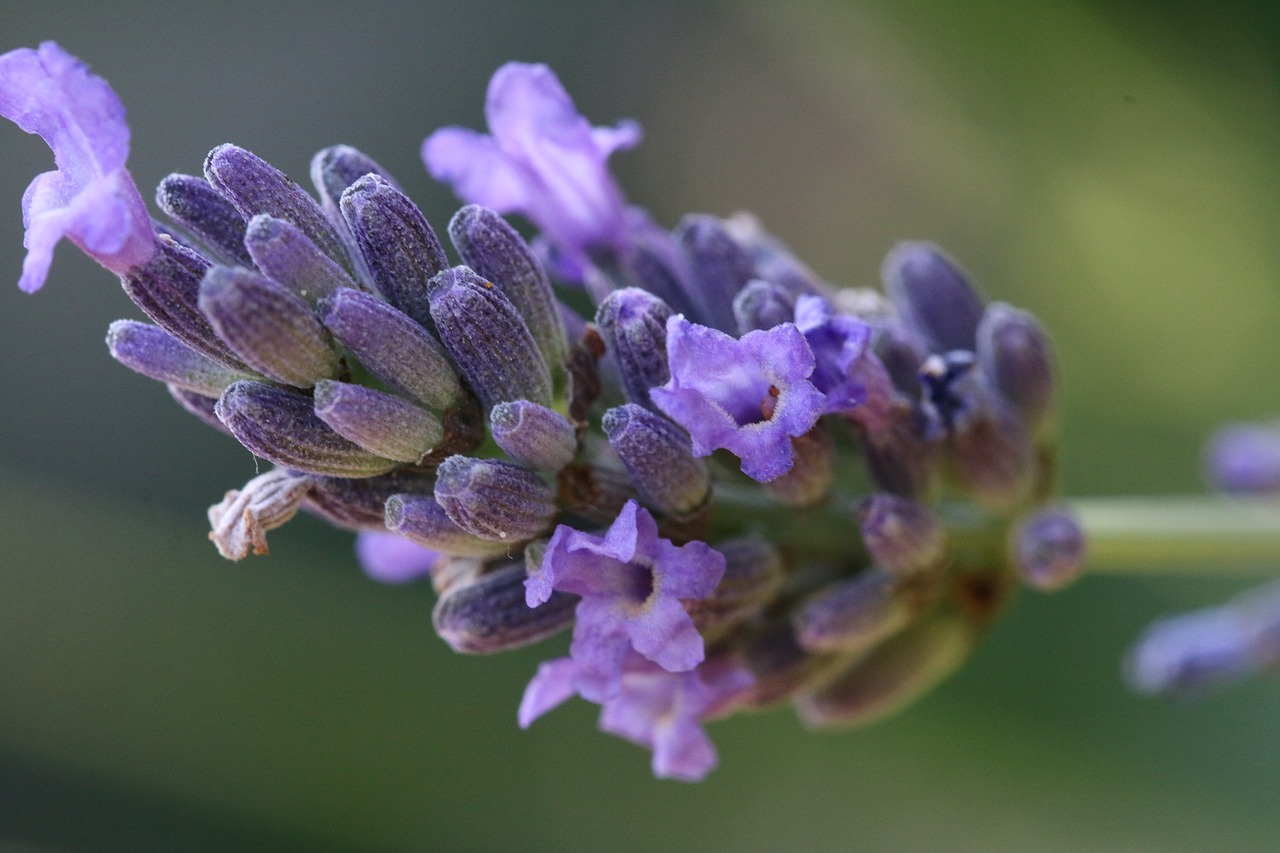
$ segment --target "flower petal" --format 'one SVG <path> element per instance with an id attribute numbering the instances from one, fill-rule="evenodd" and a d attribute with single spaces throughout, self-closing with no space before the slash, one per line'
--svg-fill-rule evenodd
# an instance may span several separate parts
<path id="1" fill-rule="evenodd" d="M 459 127 L 445 127 L 434 132 L 424 141 L 421 154 L 433 179 L 451 184 L 459 197 L 502 213 L 524 209 L 528 202 L 528 181 L 517 165 L 499 149 L 493 138 Z"/>
<path id="2" fill-rule="evenodd" d="M 129 130 L 124 121 L 124 108 L 108 84 L 53 42 L 44 42 L 37 51 L 22 48 L 0 56 L 0 113 L 28 132 L 41 135 L 53 150 L 58 170 L 37 176 L 23 196 L 23 216 L 27 231 L 24 241 L 28 251 L 19 285 L 27 293 L 39 289 L 46 278 L 55 245 L 64 236 L 108 269 L 121 275 L 146 262 L 155 251 L 154 234 L 142 197 L 124 166 L 129 147 Z"/>

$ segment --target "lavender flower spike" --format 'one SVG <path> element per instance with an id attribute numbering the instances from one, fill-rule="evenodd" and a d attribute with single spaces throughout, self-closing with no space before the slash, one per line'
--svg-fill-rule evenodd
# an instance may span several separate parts
<path id="1" fill-rule="evenodd" d="M 766 331 L 751 331 L 738 340 L 716 330 L 690 323 L 681 316 L 670 317 L 667 327 L 667 347 L 671 378 L 663 387 L 651 389 L 651 399 L 666 414 L 690 432 L 695 456 L 706 456 L 721 447 L 740 457 L 744 474 L 764 483 L 789 471 L 794 461 L 790 438 L 806 434 L 824 412 L 827 398 L 808 380 L 815 368 L 814 356 L 802 333 L 790 322 Z"/>
<path id="2" fill-rule="evenodd" d="M 581 595 L 570 653 L 578 667 L 574 689 L 588 700 L 600 702 L 618 693 L 621 662 L 632 647 L 667 671 L 689 671 L 704 659 L 704 643 L 679 600 L 683 598 L 703 599 L 712 593 L 725 571 L 725 557 L 702 542 L 694 541 L 678 547 L 659 537 L 654 517 L 630 500 L 602 538 L 560 525 L 547 546 L 540 569 L 532 573 L 526 584 L 528 605 L 538 606 L 549 600 L 554 590 Z"/>
<path id="3" fill-rule="evenodd" d="M 108 270 L 122 275 L 146 262 L 154 252 L 154 233 L 142 196 L 125 167 L 129 146 L 129 130 L 124 121 L 124 106 L 105 80 L 90 73 L 87 67 L 52 41 L 42 43 L 37 50 L 18 49 L 0 56 L 0 113 L 25 131 L 40 135 L 54 152 L 57 169 L 37 176 L 25 191 L 22 204 L 27 254 L 19 284 L 22 291 L 33 292 L 44 285 L 56 243 L 64 236 Z"/>
<path id="4" fill-rule="evenodd" d="M 534 222 L 558 248 L 573 256 L 587 249 L 619 245 L 624 231 L 625 200 L 605 164 L 612 151 L 633 147 L 640 139 L 639 126 L 625 121 L 614 128 L 594 127 L 581 115 L 551 69 L 541 64 L 508 63 L 496 71 L 488 87 L 485 110 L 491 136 L 457 127 L 440 128 L 425 140 L 421 153 L 431 177 L 449 183 L 464 201 L 485 206 L 500 213 L 521 212 Z"/>

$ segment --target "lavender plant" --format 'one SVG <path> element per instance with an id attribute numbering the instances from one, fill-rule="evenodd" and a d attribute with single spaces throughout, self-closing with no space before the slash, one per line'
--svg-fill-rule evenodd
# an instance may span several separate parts
<path id="1" fill-rule="evenodd" d="M 174 174 L 161 181 L 155 200 L 172 224 L 154 222 L 125 166 L 130 136 L 119 98 L 80 62 L 51 42 L 0 56 L 0 114 L 50 143 L 58 168 L 34 179 L 22 201 L 28 253 L 19 285 L 34 292 L 47 277 L 55 244 L 64 237 L 113 273 L 149 321 L 120 320 L 107 331 L 111 356 L 166 386 L 179 406 L 275 465 L 209 509 L 212 543 L 229 560 L 267 552 L 267 534 L 303 510 L 357 533 L 357 554 L 369 575 L 392 584 L 428 576 L 439 595 L 432 619 L 441 638 L 460 653 L 502 652 L 571 630 L 568 655 L 540 665 L 518 710 L 522 727 L 574 695 L 601 707 L 600 728 L 650 748 L 657 776 L 699 780 L 716 764 L 705 721 L 788 702 L 814 727 L 863 725 L 902 708 L 958 669 L 1022 583 L 1048 591 L 1072 582 L 1086 562 L 1100 569 L 1147 558 L 1170 539 L 1162 504 L 1055 502 L 1055 361 L 1045 329 L 1027 312 L 982 299 L 958 264 L 931 243 L 900 243 L 881 268 L 885 292 L 834 288 L 748 216 L 690 215 L 669 231 L 626 200 L 606 166 L 611 154 L 639 143 L 639 126 L 591 127 L 547 67 L 510 63 L 494 74 L 485 103 L 489 134 L 444 127 L 423 143 L 425 167 L 467 202 L 446 228 L 460 265 L 394 179 L 365 154 L 343 145 L 320 150 L 311 164 L 315 198 L 251 152 L 225 144 L 208 153 L 202 176 Z M 1153 635 L 1132 659 L 1139 686 L 1181 686 L 1205 671 L 1248 671 L 1257 661 L 1177 650 L 1196 637 Z M 1183 535 L 1213 523 L 1232 560 L 1275 551 L 1274 523 L 1195 506 L 1174 530 Z M 1194 633 L 1220 645 L 1235 627 L 1200 622 Z M 502 217 L 520 214 L 539 232 L 529 243 Z M 1274 661 L 1278 610 L 1271 595 L 1266 634 Z"/>

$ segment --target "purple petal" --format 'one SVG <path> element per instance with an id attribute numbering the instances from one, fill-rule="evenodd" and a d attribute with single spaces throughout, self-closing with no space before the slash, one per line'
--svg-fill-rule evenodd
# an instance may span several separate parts
<path id="1" fill-rule="evenodd" d="M 663 596 L 652 602 L 642 617 L 630 621 L 628 631 L 632 646 L 643 655 L 669 672 L 683 672 L 694 668 L 705 658 L 705 651 L 702 638 L 678 600 Z"/>
<path id="2" fill-rule="evenodd" d="M 538 718 L 548 711 L 564 702 L 575 693 L 574 680 L 577 668 L 573 660 L 567 657 L 563 657 L 540 664 L 537 672 L 526 688 L 518 712 L 518 723 L 521 728 L 527 728 Z"/>
<path id="3" fill-rule="evenodd" d="M 41 288 L 49 268 L 55 244 L 64 236 L 109 270 L 122 274 L 146 262 L 154 251 L 154 233 L 141 195 L 124 166 L 130 144 L 122 103 L 104 80 L 90 73 L 87 67 L 52 42 L 44 42 L 38 50 L 19 49 L 0 56 L 0 113 L 28 132 L 40 135 L 53 150 L 58 170 L 37 176 L 25 192 L 22 204 L 28 252 L 19 286 L 28 293 Z"/>
<path id="4" fill-rule="evenodd" d="M 641 126 L 633 120 L 621 120 L 616 127 L 601 126 L 592 128 L 591 133 L 593 142 L 598 151 L 606 157 L 617 151 L 631 149 L 640 143 L 643 138 L 643 132 Z"/>
<path id="5" fill-rule="evenodd" d="M 486 117 L 492 136 L 484 136 L 458 128 L 444 128 L 431 135 L 423 145 L 422 155 L 432 176 L 452 184 L 456 193 L 467 202 L 480 204 L 501 212 L 521 212 L 535 222 L 560 249 L 572 256 L 581 255 L 588 247 L 619 244 L 625 228 L 625 202 L 605 163 L 611 152 L 639 142 L 639 128 L 630 122 L 613 129 L 594 129 L 578 112 L 553 72 L 545 65 L 507 63 L 491 79 L 486 100 Z"/>
<path id="6" fill-rule="evenodd" d="M 570 647 L 570 655 L 578 667 L 575 684 L 579 694 L 589 701 L 602 702 L 617 694 L 622 663 L 632 645 L 627 633 L 623 614 L 610 599 L 599 597 L 588 597 L 580 601 L 575 612 L 574 632 Z"/>
<path id="7" fill-rule="evenodd" d="M 792 467 L 793 455 L 790 438 L 807 433 L 824 411 L 827 398 L 807 379 L 814 371 L 814 357 L 804 337 L 794 325 L 786 323 L 765 331 L 752 331 L 738 339 L 676 316 L 669 319 L 667 345 L 671 377 L 665 386 L 651 390 L 651 398 L 662 411 L 690 432 L 695 455 L 704 456 L 721 447 L 740 457 L 744 473 L 763 483 L 784 474 Z"/>
<path id="8" fill-rule="evenodd" d="M 493 138 L 459 127 L 445 127 L 436 131 L 424 141 L 421 154 L 433 179 L 451 184 L 456 194 L 470 203 L 478 204 L 502 213 L 525 209 L 528 186 L 524 176 L 507 155 L 499 149 Z"/>
<path id="9" fill-rule="evenodd" d="M 657 544 L 656 563 L 662 567 L 661 586 L 662 594 L 681 599 L 701 599 L 710 596 L 720 582 L 725 572 L 726 561 L 723 555 L 703 542 L 695 540 L 678 547 L 665 540 L 659 540 Z"/>
<path id="10" fill-rule="evenodd" d="M 634 655 L 626 660 L 619 695 L 604 705 L 600 719 L 601 729 L 653 750 L 653 771 L 657 777 L 699 781 L 716 765 L 716 753 L 701 724 L 709 710 L 732 692 L 742 689 L 745 674 L 740 669 L 728 675 L 718 671 L 704 675 L 700 669 L 682 673 L 667 672 Z"/>
<path id="11" fill-rule="evenodd" d="M 388 584 L 401 584 L 410 582 L 429 575 L 441 556 L 438 552 L 412 542 L 396 534 L 362 530 L 356 537 L 355 552 L 365 574 L 374 580 Z"/>
<path id="12" fill-rule="evenodd" d="M 797 298 L 795 313 L 795 325 L 804 335 L 814 355 L 816 364 L 810 381 L 827 396 L 826 412 L 836 412 L 851 409 L 866 401 L 867 388 L 852 372 L 856 362 L 866 353 L 871 334 L 870 326 L 854 317 L 836 314 L 827 300 L 817 296 L 806 294 Z"/>
<path id="13" fill-rule="evenodd" d="M 686 781 L 701 781 L 719 762 L 713 745 L 701 726 L 695 724 L 663 726 L 655 732 L 652 765 L 654 775 L 658 778 L 674 778 Z"/>

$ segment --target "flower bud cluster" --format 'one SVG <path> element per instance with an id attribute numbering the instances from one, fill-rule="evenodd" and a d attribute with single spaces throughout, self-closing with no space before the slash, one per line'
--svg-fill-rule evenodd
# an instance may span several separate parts
<path id="1" fill-rule="evenodd" d="M 430 172 L 452 182 L 466 202 L 446 231 L 462 265 L 454 265 L 432 226 L 394 180 L 366 155 L 344 145 L 322 150 L 311 163 L 319 201 L 259 157 L 229 144 L 213 149 L 200 176 L 170 175 L 156 197 L 177 228 L 148 236 L 155 249 L 118 270 L 127 293 L 152 322 L 118 321 L 108 332 L 110 353 L 129 368 L 166 384 L 179 404 L 277 466 L 209 510 L 215 545 L 232 560 L 266 550 L 266 533 L 303 509 L 361 534 L 360 553 L 371 575 L 398 582 L 428 573 L 439 594 L 433 624 L 458 652 L 488 653 L 525 645 L 571 627 L 569 653 L 540 667 L 519 708 L 522 726 L 574 694 L 601 706 L 600 727 L 650 748 L 657 775 L 699 779 L 716 763 L 703 721 L 789 700 L 812 726 L 861 725 L 909 703 L 958 667 L 1007 600 L 1020 572 L 1037 587 L 1061 586 L 1078 566 L 1082 545 L 1069 517 L 1018 523 L 1052 494 L 1054 376 L 1049 340 L 1033 316 L 1001 304 L 985 305 L 957 265 L 931 244 L 901 243 L 884 262 L 885 296 L 843 297 L 748 217 L 688 216 L 671 232 L 625 202 L 603 161 L 639 139 L 634 124 L 592 129 L 546 67 L 510 64 L 496 74 L 488 95 L 492 136 L 446 127 L 423 145 Z M 556 296 L 548 270 L 593 300 L 591 317 L 576 317 Z M 523 213 L 543 232 L 533 247 L 499 214 Z"/>

